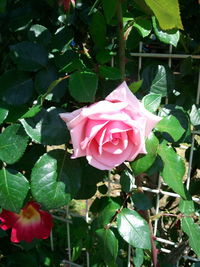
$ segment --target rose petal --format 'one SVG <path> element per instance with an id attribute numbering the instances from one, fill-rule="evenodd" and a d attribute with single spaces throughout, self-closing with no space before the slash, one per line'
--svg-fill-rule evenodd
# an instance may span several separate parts
<path id="1" fill-rule="evenodd" d="M 85 117 L 91 118 L 92 115 L 103 114 L 108 114 L 117 113 L 122 110 L 126 107 L 127 107 L 128 103 L 122 102 L 114 103 L 107 101 L 104 100 L 96 103 L 92 105 L 87 108 L 84 108 L 81 113 L 82 116 Z M 98 119 L 97 117 L 94 118 Z"/>
<path id="2" fill-rule="evenodd" d="M 133 115 L 135 116 L 135 113 L 136 109 L 139 114 L 139 117 L 143 117 L 142 116 L 146 117 L 147 121 L 146 120 L 145 136 L 146 138 L 155 126 L 162 118 L 159 117 L 153 114 L 144 108 L 143 104 L 134 96 L 128 87 L 126 83 L 127 82 L 124 82 L 118 86 L 113 92 L 106 97 L 106 100 L 113 101 L 123 101 L 127 103 L 131 106 L 134 111 Z"/>
<path id="3" fill-rule="evenodd" d="M 130 157 L 130 154 L 133 148 L 131 147 L 134 145 L 130 144 L 129 144 L 125 150 L 120 154 L 112 154 L 105 151 L 102 151 L 102 153 L 100 156 L 98 149 L 98 144 L 94 141 L 92 141 L 90 145 L 87 149 L 87 153 L 86 154 L 91 157 L 89 157 L 89 163 L 95 167 L 98 168 L 100 168 L 96 165 L 97 166 L 93 165 L 97 163 L 98 161 L 99 165 L 104 166 L 103 170 L 109 170 L 119 165 L 125 161 L 126 159 Z"/>

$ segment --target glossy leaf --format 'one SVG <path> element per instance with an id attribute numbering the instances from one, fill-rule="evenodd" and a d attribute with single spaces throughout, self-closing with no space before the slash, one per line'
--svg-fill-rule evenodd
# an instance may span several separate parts
<path id="1" fill-rule="evenodd" d="M 78 53 L 76 53 L 72 50 L 67 50 L 66 52 L 55 56 L 55 63 L 60 73 L 61 72 L 67 73 L 72 72 L 76 70 L 81 70 L 85 68 L 85 66 L 83 62 L 79 57 Z"/>
<path id="2" fill-rule="evenodd" d="M 195 213 L 195 208 L 193 200 L 187 200 L 181 199 L 179 204 L 179 208 L 182 213 L 186 215 L 190 215 L 194 213 Z"/>
<path id="3" fill-rule="evenodd" d="M 190 114 L 190 118 L 192 125 L 196 126 L 199 125 L 200 125 L 200 108 L 196 108 L 198 107 L 196 105 L 192 105 L 192 108 Z"/>
<path id="4" fill-rule="evenodd" d="M 131 191 L 133 188 L 135 184 L 135 179 L 131 172 L 128 170 L 124 170 L 121 175 L 120 179 L 121 189 L 125 192 L 127 193 Z"/>
<path id="5" fill-rule="evenodd" d="M 91 210 L 93 211 L 96 204 L 96 208 L 99 210 L 97 211 L 99 214 L 97 221 L 98 225 L 98 228 L 102 228 L 109 224 L 112 218 L 115 214 L 118 209 L 120 208 L 120 204 L 117 202 L 115 198 L 103 197 L 100 199 L 101 200 L 96 202 L 98 203 L 94 203 L 94 204 Z"/>
<path id="6" fill-rule="evenodd" d="M 142 103 L 143 103 L 145 108 L 151 112 L 153 113 L 154 112 L 159 108 L 161 102 L 162 96 L 159 94 L 151 93 L 147 95 L 142 99 Z"/>
<path id="7" fill-rule="evenodd" d="M 37 105 L 37 104 L 33 106 L 28 110 L 28 111 L 23 114 L 21 118 L 22 118 L 24 119 L 33 117 L 39 113 L 42 109 L 41 105 Z"/>
<path id="8" fill-rule="evenodd" d="M 143 250 L 144 249 L 136 248 L 134 252 L 133 261 L 136 267 L 140 267 L 143 263 L 144 259 L 144 255 Z"/>
<path id="9" fill-rule="evenodd" d="M 181 138 L 185 131 L 182 127 L 180 123 L 176 118 L 176 117 L 172 115 L 168 115 L 170 116 L 165 117 L 157 124 L 155 128 L 156 130 L 161 132 L 165 132 L 171 135 L 175 142 L 179 140 Z"/>
<path id="10" fill-rule="evenodd" d="M 68 133 L 67 128 L 65 124 L 61 119 L 58 114 L 64 112 L 64 110 L 59 108 L 52 107 L 48 109 L 47 110 L 43 109 L 35 116 L 30 118 L 25 119 L 21 119 L 21 122 L 26 132 L 31 138 L 34 141 L 38 143 L 52 145 L 58 145 L 66 143 L 68 140 Z"/>
<path id="11" fill-rule="evenodd" d="M 142 88 L 147 91 L 147 90 L 151 92 L 152 93 L 159 94 L 163 96 L 166 96 L 171 93 L 174 88 L 174 79 L 172 74 L 168 67 L 163 65 L 162 65 L 153 64 L 149 65 L 144 69 L 142 73 L 142 77 L 143 81 Z"/>
<path id="12" fill-rule="evenodd" d="M 5 120 L 7 116 L 9 111 L 8 108 L 4 103 L 0 102 L 0 124 Z"/>
<path id="13" fill-rule="evenodd" d="M 141 87 L 143 81 L 141 80 L 139 80 L 139 81 L 131 83 L 129 86 L 129 89 L 134 93 L 136 93 Z"/>
<path id="14" fill-rule="evenodd" d="M 135 160 L 131 163 L 131 167 L 135 175 L 138 175 L 146 171 L 151 167 L 155 160 L 156 159 L 159 142 L 156 136 L 152 133 L 151 133 L 146 140 L 146 146 L 147 154 Z"/>
<path id="15" fill-rule="evenodd" d="M 80 161 L 81 167 L 83 171 L 81 178 L 81 186 L 75 197 L 77 199 L 88 199 L 95 195 L 97 188 L 97 183 L 103 180 L 104 176 L 105 176 L 106 172 L 93 167 L 92 166 L 88 164 L 87 160 L 83 158 L 80 158 Z"/>
<path id="16" fill-rule="evenodd" d="M 85 72 L 77 72 L 73 73 L 70 77 L 69 83 L 69 87 L 70 93 L 74 99 L 75 99 L 80 102 L 93 102 L 97 88 L 98 83 L 98 79 L 96 74 L 92 72 L 88 72 L 84 71 Z"/>
<path id="17" fill-rule="evenodd" d="M 102 49 L 104 46 L 106 42 L 106 24 L 104 18 L 104 17 L 98 10 L 97 12 L 93 14 L 92 18 L 92 22 L 90 28 L 90 30 L 91 36 L 93 40 L 95 45 L 100 48 Z"/>
<path id="18" fill-rule="evenodd" d="M 158 24 L 158 23 L 155 17 L 152 18 L 153 22 L 154 31 L 156 35 L 160 41 L 165 43 L 167 44 L 171 44 L 175 47 L 176 47 L 180 37 L 180 33 L 179 30 L 175 29 L 168 30 L 166 31 L 162 30 Z"/>
<path id="19" fill-rule="evenodd" d="M 28 141 L 28 137 L 25 132 L 22 126 L 18 124 L 13 124 L 9 126 L 0 134 L 0 159 L 5 162 L 9 164 L 12 164 L 19 160 L 23 154 L 27 146 Z"/>
<path id="20" fill-rule="evenodd" d="M 181 227 L 184 232 L 188 235 L 189 239 L 189 244 L 197 255 L 199 258 L 200 256 L 200 226 L 197 224 L 195 224 L 193 219 L 189 217 L 185 217 L 181 219 Z"/>
<path id="21" fill-rule="evenodd" d="M 137 248 L 150 249 L 151 247 L 150 236 L 150 232 L 148 224 L 136 211 L 125 208 L 124 208 L 120 214 L 118 215 L 117 222 L 118 230 L 120 234 L 126 242 L 127 242 L 132 246 Z"/>
<path id="22" fill-rule="evenodd" d="M 58 52 L 58 51 L 62 53 L 62 54 L 67 51 L 70 47 L 70 45 L 73 39 L 73 34 L 72 27 L 70 26 L 63 26 L 59 28 L 58 28 L 54 35 L 52 37 L 52 43 L 53 51 Z"/>
<path id="23" fill-rule="evenodd" d="M 48 60 L 48 54 L 46 50 L 44 50 L 44 48 L 38 44 L 26 41 L 23 41 L 23 42 L 13 45 L 10 48 L 12 52 L 12 57 L 13 61 L 17 64 L 19 70 L 30 71 L 36 71 L 44 67 L 46 67 Z"/>
<path id="24" fill-rule="evenodd" d="M 139 32 L 143 38 L 149 35 L 151 31 L 152 28 L 151 21 L 147 19 L 139 18 L 137 20 L 137 17 L 134 23 L 134 26 Z"/>
<path id="25" fill-rule="evenodd" d="M 180 16 L 180 13 L 178 0 L 167 0 L 169 1 L 161 0 L 145 0 L 146 4 L 151 8 L 155 15 L 158 21 L 161 28 L 165 30 L 171 29 L 174 28 L 183 29 L 183 27 Z"/>
<path id="26" fill-rule="evenodd" d="M 185 173 L 185 165 L 183 160 L 180 156 L 176 154 L 172 147 L 168 146 L 165 144 L 161 144 L 158 149 L 158 153 L 162 160 L 164 164 L 164 167 L 162 172 L 162 176 L 164 180 L 167 184 L 170 187 L 177 193 L 184 198 L 186 198 L 186 193 L 185 188 L 183 184 L 183 177 Z"/>
<path id="27" fill-rule="evenodd" d="M 18 106 L 24 104 L 28 102 L 32 96 L 33 92 L 33 82 L 31 78 L 27 73 L 14 70 L 10 70 L 2 75 L 0 78 L 0 88 L 1 88 L 0 92 L 0 96 L 3 101 L 10 105 Z"/>
<path id="28" fill-rule="evenodd" d="M 62 96 L 66 93 L 66 85 L 65 81 L 62 81 L 58 79 L 58 74 L 54 66 L 50 65 L 49 67 L 48 65 L 48 69 L 43 69 L 38 72 L 35 77 L 35 88 L 39 95 L 43 95 L 46 94 L 46 98 L 49 100 L 55 101 L 59 101 Z M 52 85 L 52 89 L 50 88 Z"/>
<path id="29" fill-rule="evenodd" d="M 51 34 L 49 30 L 45 27 L 41 25 L 37 24 L 33 25 L 32 25 L 28 32 L 28 37 L 30 41 L 35 42 L 35 41 L 40 44 L 44 46 L 48 45 L 50 43 L 51 39 Z"/>
<path id="30" fill-rule="evenodd" d="M 118 252 L 118 241 L 115 236 L 113 232 L 109 229 L 98 229 L 96 232 L 97 235 L 99 239 L 101 246 L 101 251 L 102 257 L 107 265 L 114 263 L 115 263 Z"/>
<path id="31" fill-rule="evenodd" d="M 43 155 L 36 163 L 32 171 L 31 178 L 31 190 L 35 200 L 42 204 L 48 209 L 57 208 L 64 205 L 67 205 L 71 199 L 75 196 L 80 187 L 81 170 L 78 160 L 71 160 L 64 150 L 58 150 L 53 150 Z"/>
<path id="32" fill-rule="evenodd" d="M 107 79 L 114 80 L 120 79 L 121 77 L 121 73 L 119 69 L 114 67 L 102 66 L 100 66 L 99 70 L 99 74 L 103 77 Z"/>
<path id="33" fill-rule="evenodd" d="M 114 16 L 115 15 L 118 2 L 119 1 L 113 0 L 108 0 L 110 1 L 105 0 L 101 0 L 103 7 L 104 14 L 107 22 L 109 25 L 109 23 Z"/>
<path id="34" fill-rule="evenodd" d="M 150 199 L 146 194 L 142 193 L 133 193 L 132 197 L 131 198 L 133 202 L 135 207 L 139 210 L 147 210 L 153 207 L 153 204 Z"/>
<path id="35" fill-rule="evenodd" d="M 25 177 L 20 173 L 16 171 L 11 169 L 7 169 L 3 168 L 0 172 L 0 197 L 1 207 L 7 210 L 17 213 L 19 213 L 20 210 L 23 204 L 23 202 L 26 196 L 29 189 L 29 183 Z"/>
<path id="36" fill-rule="evenodd" d="M 111 61 L 112 56 L 111 55 L 109 51 L 107 50 L 101 50 L 101 51 L 97 53 L 96 58 L 96 60 L 99 62 L 97 63 L 104 64 Z"/>

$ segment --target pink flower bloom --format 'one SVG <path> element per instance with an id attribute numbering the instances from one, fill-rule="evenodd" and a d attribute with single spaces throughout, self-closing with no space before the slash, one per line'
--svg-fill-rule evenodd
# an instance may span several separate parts
<path id="1" fill-rule="evenodd" d="M 161 118 L 147 111 L 142 104 L 131 92 L 125 82 L 124 82 L 111 93 L 104 100 L 83 108 L 74 111 L 70 113 L 64 113 L 60 114 L 61 118 L 65 121 L 70 132 L 74 151 L 72 158 L 86 156 L 87 159 L 90 165 L 102 170 L 109 170 L 119 165 L 125 161 L 132 161 L 141 153 L 146 153 L 145 144 L 145 139 L 154 127 L 161 119 Z"/>
<path id="2" fill-rule="evenodd" d="M 70 9 L 70 4 L 71 2 L 74 6 L 76 1 L 74 0 L 60 0 L 59 3 L 59 5 L 63 5 L 64 6 L 64 10 L 67 11 L 71 10 Z"/>
<path id="3" fill-rule="evenodd" d="M 2 223 L 0 224 L 0 228 L 4 230 L 6 230 L 12 228 L 11 237 L 11 241 L 14 242 L 19 242 L 23 240 L 27 242 L 31 242 L 34 238 L 43 239 L 45 239 L 49 237 L 51 230 L 53 226 L 52 220 L 52 216 L 48 213 L 42 210 L 40 210 L 40 205 L 33 201 L 29 201 L 21 211 L 19 214 L 14 213 L 3 209 L 2 213 L 0 215 L 0 219 Z"/>

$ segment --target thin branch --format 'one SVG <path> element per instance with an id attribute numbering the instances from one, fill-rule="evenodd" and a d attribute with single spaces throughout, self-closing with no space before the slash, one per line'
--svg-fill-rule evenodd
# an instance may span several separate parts
<path id="1" fill-rule="evenodd" d="M 121 80 L 124 81 L 125 79 L 125 40 L 123 28 L 123 20 L 122 9 L 121 0 L 118 0 L 117 10 L 116 11 L 118 23 L 118 43 L 119 49 L 118 47 L 119 59 L 119 66 L 121 73 Z"/>

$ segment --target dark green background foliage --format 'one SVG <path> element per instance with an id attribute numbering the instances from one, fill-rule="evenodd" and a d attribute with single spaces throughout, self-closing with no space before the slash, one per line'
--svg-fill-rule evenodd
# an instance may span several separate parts
<path id="1" fill-rule="evenodd" d="M 200 54 L 199 33 L 199 5 L 197 1 L 157 0 L 76 0 L 76 6 L 67 11 L 55 0 L 0 0 L 0 121 L 1 125 L 0 140 L 0 207 L 18 213 L 24 204 L 32 198 L 41 204 L 42 208 L 63 219 L 67 204 L 72 212 L 70 230 L 72 260 L 84 266 L 86 259 L 85 248 L 90 254 L 90 266 L 127 266 L 128 243 L 133 248 L 131 260 L 137 266 L 151 266 L 150 251 L 156 252 L 151 246 L 151 233 L 147 220 L 147 215 L 154 216 L 155 199 L 153 195 L 142 192 L 136 186 L 156 187 L 158 174 L 160 172 L 165 183 L 163 189 L 179 194 L 181 199 L 180 205 L 169 197 L 164 201 L 162 208 L 164 213 L 170 212 L 170 208 L 175 204 L 176 210 L 171 209 L 175 219 L 171 222 L 171 217 L 163 216 L 163 223 L 171 230 L 163 232 L 160 227 L 157 236 L 176 242 L 180 239 L 188 241 L 191 248 L 191 256 L 200 256 L 198 214 L 199 206 L 191 200 L 193 195 L 199 195 L 200 184 L 198 175 L 200 148 L 199 137 L 194 140 L 194 159 L 192 164 L 190 191 L 186 190 L 185 181 L 185 166 L 189 159 L 192 128 L 198 130 L 200 126 L 200 109 L 196 102 L 196 92 L 198 80 L 199 62 L 190 58 L 174 60 L 170 69 L 166 59 L 144 59 L 140 73 L 140 81 L 138 81 L 138 59 L 131 56 L 130 52 L 138 52 L 139 42 L 143 41 L 142 52 L 157 53 L 168 53 L 170 44 L 174 47 L 172 52 L 182 54 Z M 163 118 L 146 140 L 147 155 L 139 155 L 129 168 L 124 164 L 110 173 L 90 167 L 84 157 L 74 160 L 70 158 L 72 146 L 66 126 L 58 114 L 65 111 L 69 112 L 103 99 L 124 79 L 121 64 L 123 59 L 119 57 L 119 48 L 125 49 L 126 64 L 125 69 L 126 80 L 131 89 L 150 112 L 158 114 Z M 50 250 L 50 240 L 34 240 L 31 244 L 23 242 L 16 246 L 10 243 L 10 232 L 0 231 L 0 251 L 1 255 L 0 266 L 44 266 L 60 266 L 62 260 L 66 259 L 67 235 L 66 223 L 55 219 L 53 233 L 54 251 Z M 73 215 L 77 212 L 83 216 L 82 207 L 76 208 L 77 202 L 92 198 L 90 207 L 91 223 L 86 223 L 85 219 Z M 106 183 L 109 177 L 120 177 L 120 197 L 115 194 L 111 196 Z M 159 253 L 158 258 L 160 266 L 173 266 L 177 259 L 167 260 L 164 254 Z M 123 16 L 123 33 L 126 39 L 125 48 L 121 47 L 118 31 Z M 177 152 L 182 143 L 187 147 L 184 160 Z M 181 260 L 182 266 L 191 266 L 189 262 Z M 156 243 L 157 248 L 162 245 Z"/>

